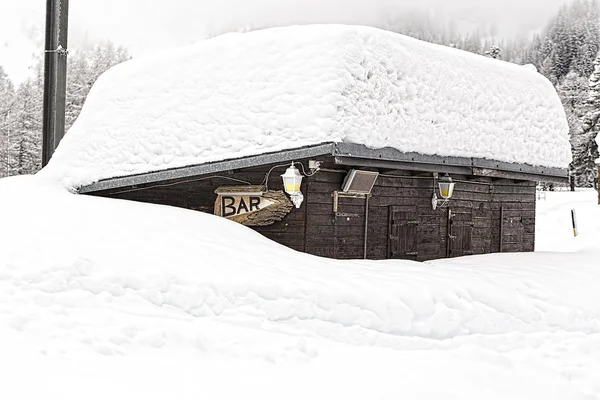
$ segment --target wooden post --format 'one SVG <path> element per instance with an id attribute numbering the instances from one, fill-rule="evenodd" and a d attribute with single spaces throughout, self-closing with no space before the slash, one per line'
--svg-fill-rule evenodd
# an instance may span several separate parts
<path id="1" fill-rule="evenodd" d="M 364 232 L 363 253 L 363 259 L 367 259 L 368 249 L 368 229 L 369 207 L 369 200 L 370 194 L 365 195 L 365 211 L 364 228 Z"/>
<path id="2" fill-rule="evenodd" d="M 47 0 L 45 50 L 44 87 L 43 122 L 42 167 L 47 164 L 63 136 L 65 128 L 66 79 L 68 26 L 68 0 Z"/>
<path id="3" fill-rule="evenodd" d="M 500 223 L 499 242 L 499 252 L 503 252 L 503 245 L 504 225 L 504 207 L 502 204 L 500 207 Z"/>
<path id="4" fill-rule="evenodd" d="M 598 171 L 598 182 L 597 187 L 598 199 L 598 203 L 600 206 L 600 161 L 599 159 L 596 163 Z"/>
<path id="5" fill-rule="evenodd" d="M 571 210 L 572 224 L 574 237 L 578 236 L 577 235 L 577 225 L 575 209 L 573 209 Z"/>
<path id="6" fill-rule="evenodd" d="M 454 215 L 451 210 L 452 209 L 448 208 L 447 219 L 447 225 L 446 246 L 446 258 L 449 258 L 451 254 L 453 236 L 452 233 L 452 219 Z"/>

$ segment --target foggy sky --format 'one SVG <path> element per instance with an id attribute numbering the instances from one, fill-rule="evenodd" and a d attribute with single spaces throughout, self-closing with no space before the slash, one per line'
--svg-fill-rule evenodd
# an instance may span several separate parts
<path id="1" fill-rule="evenodd" d="M 545 24 L 567 0 L 168 0 L 70 0 L 70 47 L 74 48 L 104 40 L 111 40 L 128 48 L 134 56 L 159 52 L 162 48 L 191 43 L 202 39 L 207 35 L 242 29 L 247 26 L 258 27 L 310 23 L 345 23 L 381 26 L 389 17 L 391 11 L 406 13 L 417 11 L 429 14 L 432 19 L 441 24 L 453 20 L 459 30 L 468 31 L 478 28 L 486 30 L 494 23 L 499 36 L 510 37 L 541 29 Z M 26 30 L 36 25 L 43 30 L 46 0 L 0 0 L 0 35 L 0 45 L 7 42 L 17 29 Z"/>
<path id="2" fill-rule="evenodd" d="M 391 10 L 403 9 L 405 13 L 414 10 L 428 13 L 436 22 L 445 23 L 454 20 L 459 30 L 469 31 L 478 28 L 487 29 L 495 23 L 499 35 L 508 37 L 541 29 L 566 0 L 209 0 L 172 0 L 168 1 L 146 0 L 71 0 L 71 11 L 74 33 L 81 39 L 86 32 L 89 38 L 108 37 L 129 47 L 134 52 L 152 52 L 163 46 L 179 45 L 200 40 L 208 32 L 213 34 L 242 29 L 246 26 L 257 27 L 310 23 L 346 23 L 370 25 L 381 25 L 389 16 Z"/>

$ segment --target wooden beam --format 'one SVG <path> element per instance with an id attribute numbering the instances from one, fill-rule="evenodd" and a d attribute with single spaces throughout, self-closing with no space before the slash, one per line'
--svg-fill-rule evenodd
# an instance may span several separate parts
<path id="1" fill-rule="evenodd" d="M 386 147 L 375 149 L 362 145 L 350 143 L 337 143 L 334 156 L 348 157 L 352 157 L 364 159 L 405 162 L 411 164 L 420 163 L 434 165 L 442 165 L 463 166 L 468 167 L 472 165 L 472 158 L 429 155 L 413 152 L 404 152 L 391 147 Z"/>
<path id="2" fill-rule="evenodd" d="M 127 187 L 165 181 L 204 175 L 266 165 L 282 162 L 295 161 L 332 153 L 333 144 L 319 145 L 251 156 L 247 157 L 202 164 L 147 173 L 122 177 L 116 177 L 104 180 L 79 188 L 78 193 L 90 193 L 118 188 Z"/>
<path id="3" fill-rule="evenodd" d="M 477 176 L 494 178 L 497 179 L 509 179 L 517 181 L 537 181 L 561 183 L 568 184 L 568 177 L 562 177 L 542 175 L 518 172 L 506 171 L 485 168 L 473 167 L 473 175 Z"/>
<path id="4" fill-rule="evenodd" d="M 562 168 L 535 166 L 522 163 L 514 163 L 482 158 L 468 157 L 461 157 L 430 155 L 411 152 L 404 152 L 394 148 L 387 147 L 375 149 L 362 145 L 347 143 L 336 143 L 334 154 L 335 156 L 388 161 L 406 162 L 412 165 L 417 164 L 438 165 L 445 166 L 472 167 L 485 168 L 513 172 L 518 172 L 530 175 L 539 175 L 546 176 L 567 177 L 567 170 Z"/>
<path id="5" fill-rule="evenodd" d="M 410 171 L 408 170 L 392 169 L 382 169 L 381 171 L 380 169 L 380 174 L 384 174 L 395 175 L 399 177 L 406 176 L 410 176 L 414 174 Z"/>
<path id="6" fill-rule="evenodd" d="M 335 163 L 339 165 L 379 168 L 414 171 L 447 173 L 471 175 L 471 167 L 430 164 L 406 162 L 355 158 L 342 156 L 335 156 Z"/>
<path id="7" fill-rule="evenodd" d="M 79 193 L 89 193 L 119 188 L 190 177 L 284 162 L 319 157 L 323 169 L 334 169 L 339 165 L 356 167 L 384 169 L 390 171 L 405 171 L 412 174 L 437 172 L 462 175 L 471 180 L 472 175 L 489 177 L 493 179 L 508 179 L 528 181 L 564 182 L 568 179 L 566 169 L 539 167 L 474 158 L 454 157 L 445 157 L 402 152 L 393 148 L 372 149 L 362 145 L 342 143 L 325 143 L 318 145 L 214 162 L 129 176 L 110 178 L 79 188 Z"/>
<path id="8" fill-rule="evenodd" d="M 531 175 L 554 176 L 564 178 L 568 178 L 568 173 L 566 169 L 547 167 L 535 166 L 519 163 L 511 163 L 478 158 L 472 158 L 472 166 L 474 167 L 519 173 Z"/>

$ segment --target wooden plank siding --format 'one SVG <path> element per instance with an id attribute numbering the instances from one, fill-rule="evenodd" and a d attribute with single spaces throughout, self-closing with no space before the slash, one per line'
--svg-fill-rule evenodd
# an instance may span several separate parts
<path id="1" fill-rule="evenodd" d="M 368 202 L 367 255 L 368 259 L 402 258 L 420 261 L 469 254 L 480 254 L 503 251 L 533 251 L 535 235 L 535 182 L 518 182 L 488 177 L 452 176 L 456 183 L 453 197 L 446 206 L 433 210 L 431 204 L 433 180 L 429 174 L 414 175 L 406 171 L 388 171 L 378 177 Z M 294 208 L 283 220 L 268 226 L 252 228 L 265 236 L 293 249 L 320 256 L 343 259 L 359 259 L 364 257 L 365 223 L 365 198 L 339 197 L 337 216 L 333 212 L 333 192 L 341 188 L 345 173 L 326 156 L 318 158 L 327 170 L 303 179 L 301 190 L 306 198 L 299 209 Z M 202 176 L 93 193 L 94 195 L 175 206 L 213 214 L 216 187 L 229 185 L 260 184 L 273 164 L 213 175 Z M 282 190 L 281 175 L 286 169 L 282 166 L 272 170 L 268 183 L 270 189 Z M 308 160 L 302 160 L 304 165 L 308 166 Z M 452 214 L 450 224 L 448 209 Z"/>

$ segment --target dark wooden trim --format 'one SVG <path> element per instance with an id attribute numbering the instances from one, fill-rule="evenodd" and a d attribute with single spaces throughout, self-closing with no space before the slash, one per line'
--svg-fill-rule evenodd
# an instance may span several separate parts
<path id="1" fill-rule="evenodd" d="M 140 185 L 158 182 L 211 174 L 225 171 L 234 170 L 308 158 L 326 154 L 331 154 L 335 145 L 331 143 L 321 144 L 321 145 L 305 147 L 301 148 L 234 159 L 166 170 L 122 177 L 117 177 L 100 181 L 80 188 L 78 193 L 88 193 L 124 187 Z"/>
<path id="2" fill-rule="evenodd" d="M 412 152 L 403 152 L 394 148 L 386 147 L 378 149 L 374 149 L 361 145 L 349 143 L 338 143 L 335 147 L 335 156 L 402 162 L 406 162 L 411 165 L 416 164 L 425 164 L 438 166 L 452 166 L 477 167 L 535 175 L 550 176 L 565 178 L 568 176 L 567 169 L 559 168 L 537 166 L 521 163 L 512 163 L 482 158 L 470 157 L 448 157 L 436 155 L 429 155 Z"/>
<path id="3" fill-rule="evenodd" d="M 504 226 L 504 207 L 502 204 L 500 207 L 500 225 L 499 244 L 499 253 L 503 252 L 503 246 Z"/>
<path id="4" fill-rule="evenodd" d="M 395 148 L 387 147 L 375 149 L 362 145 L 347 143 L 337 143 L 335 149 L 335 156 L 341 156 L 359 158 L 364 158 L 391 161 L 398 161 L 411 163 L 417 163 L 441 165 L 468 166 L 472 165 L 471 158 L 463 157 L 450 157 L 435 155 L 429 155 L 413 152 L 403 152 Z"/>
<path id="5" fill-rule="evenodd" d="M 373 159 L 365 159 L 342 156 L 336 156 L 334 159 L 335 164 L 349 166 L 377 168 L 417 171 L 424 172 L 434 172 L 467 175 L 471 175 L 471 168 L 468 166 L 459 166 L 408 162 L 400 161 L 393 161 Z"/>
<path id="6" fill-rule="evenodd" d="M 365 209 L 364 224 L 363 253 L 363 258 L 367 260 L 368 248 L 367 244 L 368 246 L 367 240 L 368 242 L 369 212 L 369 201 L 370 195 L 366 195 L 365 198 Z"/>
<path id="7" fill-rule="evenodd" d="M 451 221 L 453 217 L 452 211 L 450 207 L 447 210 L 446 232 L 445 249 L 445 257 L 448 258 L 450 257 L 451 243 L 451 238 L 452 234 L 451 227 Z"/>
<path id="8" fill-rule="evenodd" d="M 339 165 L 363 167 L 368 168 L 377 168 L 405 170 L 428 172 L 433 172 L 465 175 L 468 177 L 473 177 L 472 179 L 484 177 L 488 177 L 496 179 L 510 179 L 521 182 L 536 181 L 564 183 L 568 183 L 568 177 L 561 177 L 549 175 L 544 175 L 522 172 L 496 170 L 488 168 L 473 167 L 467 166 L 459 166 L 444 164 L 409 163 L 405 162 L 354 158 L 342 156 L 336 156 L 333 161 Z"/>
<path id="9" fill-rule="evenodd" d="M 477 158 L 472 158 L 472 167 L 485 168 L 502 171 L 513 172 L 517 172 L 529 175 L 538 175 L 546 177 L 550 176 L 555 177 L 568 178 L 568 170 L 566 169 L 539 166 L 535 166 L 519 163 L 511 163 L 493 160 Z"/>
<path id="10" fill-rule="evenodd" d="M 487 168 L 472 167 L 473 172 L 471 173 L 475 176 L 496 178 L 497 179 L 509 179 L 517 181 L 532 181 L 553 182 L 568 184 L 568 176 L 561 177 L 528 173 L 508 171 L 498 170 Z"/>
<path id="11" fill-rule="evenodd" d="M 333 156 L 333 164 L 348 166 L 365 167 L 422 172 L 448 173 L 469 176 L 480 176 L 498 179 L 508 179 L 528 181 L 567 182 L 568 178 L 567 169 L 530 166 L 526 164 L 510 163 L 484 159 L 461 157 L 446 157 L 422 154 L 411 152 L 406 153 L 392 148 L 371 149 L 363 145 L 344 143 L 324 143 L 324 144 L 221 161 L 128 176 L 107 179 L 79 188 L 79 193 L 90 193 L 113 189 L 188 178 L 242 169 L 322 156 Z"/>

